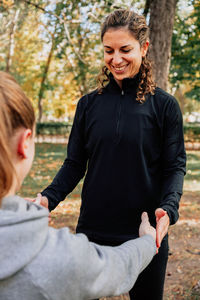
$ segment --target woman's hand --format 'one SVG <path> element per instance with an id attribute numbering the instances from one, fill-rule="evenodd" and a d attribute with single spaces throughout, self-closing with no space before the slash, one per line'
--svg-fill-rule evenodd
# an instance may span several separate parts
<path id="1" fill-rule="evenodd" d="M 46 196 L 43 196 L 39 193 L 38 193 L 36 198 L 26 198 L 24 199 L 32 202 L 36 202 L 35 203 L 40 205 L 43 206 L 48 209 L 48 200 Z"/>
<path id="2" fill-rule="evenodd" d="M 170 221 L 169 223 L 169 217 L 166 211 L 165 211 L 161 208 L 157 208 L 155 212 L 156 220 L 156 242 L 157 248 L 159 248 L 161 244 L 162 240 L 167 233 Z"/>
<path id="3" fill-rule="evenodd" d="M 25 198 L 25 200 L 32 202 L 33 202 L 42 206 L 48 209 L 48 200 L 46 196 L 43 196 L 39 193 L 38 193 L 36 198 Z M 50 212 L 48 217 L 49 223 L 51 220 L 51 215 Z"/>

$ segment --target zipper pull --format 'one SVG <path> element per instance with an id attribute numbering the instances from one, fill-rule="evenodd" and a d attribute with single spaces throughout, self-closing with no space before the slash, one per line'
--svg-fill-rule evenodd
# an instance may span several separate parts
<path id="1" fill-rule="evenodd" d="M 124 91 L 122 89 L 121 94 L 122 95 L 124 95 Z"/>

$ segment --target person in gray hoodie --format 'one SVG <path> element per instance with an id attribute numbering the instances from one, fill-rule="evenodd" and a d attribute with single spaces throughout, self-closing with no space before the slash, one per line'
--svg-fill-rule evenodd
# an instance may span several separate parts
<path id="1" fill-rule="evenodd" d="M 150 262 L 156 253 L 156 236 L 155 229 L 149 224 L 147 213 L 143 213 L 139 232 L 140 238 L 129 241 L 117 247 L 103 246 L 90 242 L 84 234 L 71 234 L 68 228 L 55 229 L 48 226 L 48 219 L 49 211 L 45 208 L 36 203 L 30 202 L 16 195 L 24 179 L 31 167 L 34 155 L 35 115 L 30 101 L 13 78 L 8 73 L 0 72 L 0 195 L 0 300 L 80 300 L 93 299 L 106 296 L 117 295 L 127 292 L 131 289 L 139 274 Z"/>

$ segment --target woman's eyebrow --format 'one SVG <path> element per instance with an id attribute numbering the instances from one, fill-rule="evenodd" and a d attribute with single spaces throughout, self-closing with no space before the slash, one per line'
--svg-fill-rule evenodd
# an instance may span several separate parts
<path id="1" fill-rule="evenodd" d="M 131 46 L 130 44 L 126 45 L 125 45 L 120 48 L 125 48 Z"/>
<path id="2" fill-rule="evenodd" d="M 119 48 L 125 48 L 131 46 L 130 44 L 122 46 Z M 104 45 L 105 49 L 106 48 L 112 49 L 113 48 L 107 45 Z"/>

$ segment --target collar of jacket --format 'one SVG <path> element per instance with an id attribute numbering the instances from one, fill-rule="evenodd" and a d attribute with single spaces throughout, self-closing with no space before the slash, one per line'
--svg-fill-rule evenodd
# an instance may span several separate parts
<path id="1" fill-rule="evenodd" d="M 114 77 L 111 72 L 109 75 L 109 78 L 110 80 L 106 88 L 110 91 L 116 93 L 122 93 L 123 90 L 123 93 L 126 93 L 131 94 L 129 93 L 136 95 L 137 90 L 139 83 L 139 73 L 137 74 L 132 78 L 126 78 L 122 80 L 122 88 L 120 88 L 120 87 L 114 78 Z"/>

